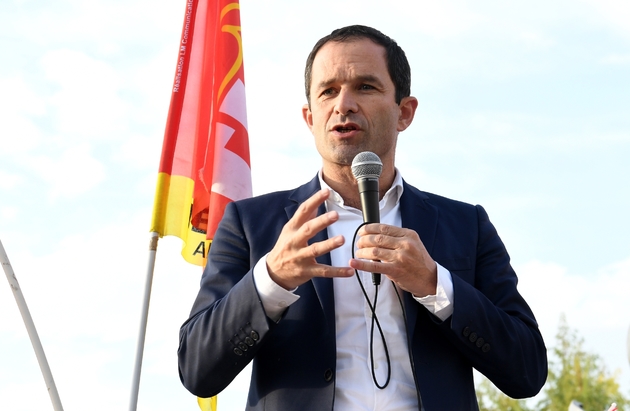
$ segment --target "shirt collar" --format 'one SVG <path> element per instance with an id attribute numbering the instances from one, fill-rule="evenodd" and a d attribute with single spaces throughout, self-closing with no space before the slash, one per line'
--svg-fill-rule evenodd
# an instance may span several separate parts
<path id="1" fill-rule="evenodd" d="M 383 198 L 379 203 L 379 207 L 382 213 L 387 212 L 398 204 L 403 193 L 403 182 L 401 174 L 397 168 L 395 168 L 395 176 L 392 185 Z M 322 170 L 320 169 L 318 173 L 318 176 L 321 188 L 327 188 L 331 191 L 327 201 L 332 203 L 340 207 L 345 207 L 342 197 L 325 183 L 322 177 Z"/>

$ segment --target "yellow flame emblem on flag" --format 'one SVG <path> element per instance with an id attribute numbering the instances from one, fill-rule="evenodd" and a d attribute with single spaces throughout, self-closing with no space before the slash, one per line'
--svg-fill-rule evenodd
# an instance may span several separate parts
<path id="1" fill-rule="evenodd" d="M 241 30 L 241 26 L 227 25 L 227 24 L 221 27 L 222 32 L 231 34 L 236 40 L 238 44 L 238 54 L 237 58 L 221 83 L 218 93 L 218 100 L 220 100 L 225 88 L 236 74 L 240 68 L 243 62 L 243 56 Z M 221 10 L 220 21 L 231 11 L 240 9 L 239 3 L 230 3 Z"/>

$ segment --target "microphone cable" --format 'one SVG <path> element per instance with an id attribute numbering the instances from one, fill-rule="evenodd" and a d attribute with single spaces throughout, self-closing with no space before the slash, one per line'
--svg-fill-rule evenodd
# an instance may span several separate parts
<path id="1" fill-rule="evenodd" d="M 380 389 L 383 389 L 387 387 L 391 378 L 391 364 L 389 352 L 384 334 L 376 313 L 376 307 L 377 303 L 379 286 L 375 284 L 374 302 L 372 303 L 369 298 L 361 280 L 359 276 L 358 270 L 355 269 L 355 276 L 359 284 L 364 297 L 369 307 L 372 314 L 372 318 L 370 330 L 370 360 L 372 377 L 376 387 Z M 373 345 L 374 341 L 374 327 L 375 323 L 378 329 L 383 345 L 387 362 L 387 377 L 385 383 L 382 385 L 379 383 L 375 373 L 374 360 L 374 349 Z M 357 235 L 360 228 L 367 224 L 371 224 L 368 222 L 364 222 L 358 226 L 354 234 L 352 243 L 351 254 L 352 258 L 355 258 L 354 252 Z M 396 291 L 397 296 L 402 308 L 402 302 L 397 290 Z M 394 287 L 396 289 L 395 284 Z"/>

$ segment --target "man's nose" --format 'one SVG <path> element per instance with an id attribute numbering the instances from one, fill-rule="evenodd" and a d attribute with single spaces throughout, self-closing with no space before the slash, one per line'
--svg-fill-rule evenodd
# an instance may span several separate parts
<path id="1" fill-rule="evenodd" d="M 337 97 L 335 109 L 337 113 L 344 115 L 351 113 L 356 113 L 358 110 L 358 106 L 357 102 L 356 97 L 352 91 L 347 89 L 342 89 Z"/>

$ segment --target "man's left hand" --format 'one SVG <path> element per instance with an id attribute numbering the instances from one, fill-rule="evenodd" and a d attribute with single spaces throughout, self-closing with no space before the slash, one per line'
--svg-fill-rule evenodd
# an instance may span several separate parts
<path id="1" fill-rule="evenodd" d="M 437 278 L 437 265 L 428 253 L 416 231 L 378 223 L 364 225 L 358 232 L 359 238 L 356 244 L 358 249 L 355 253 L 355 259 L 351 259 L 349 264 L 352 268 L 368 272 L 379 273 L 385 275 L 402 289 L 411 293 L 417 297 L 422 297 L 436 294 Z"/>

